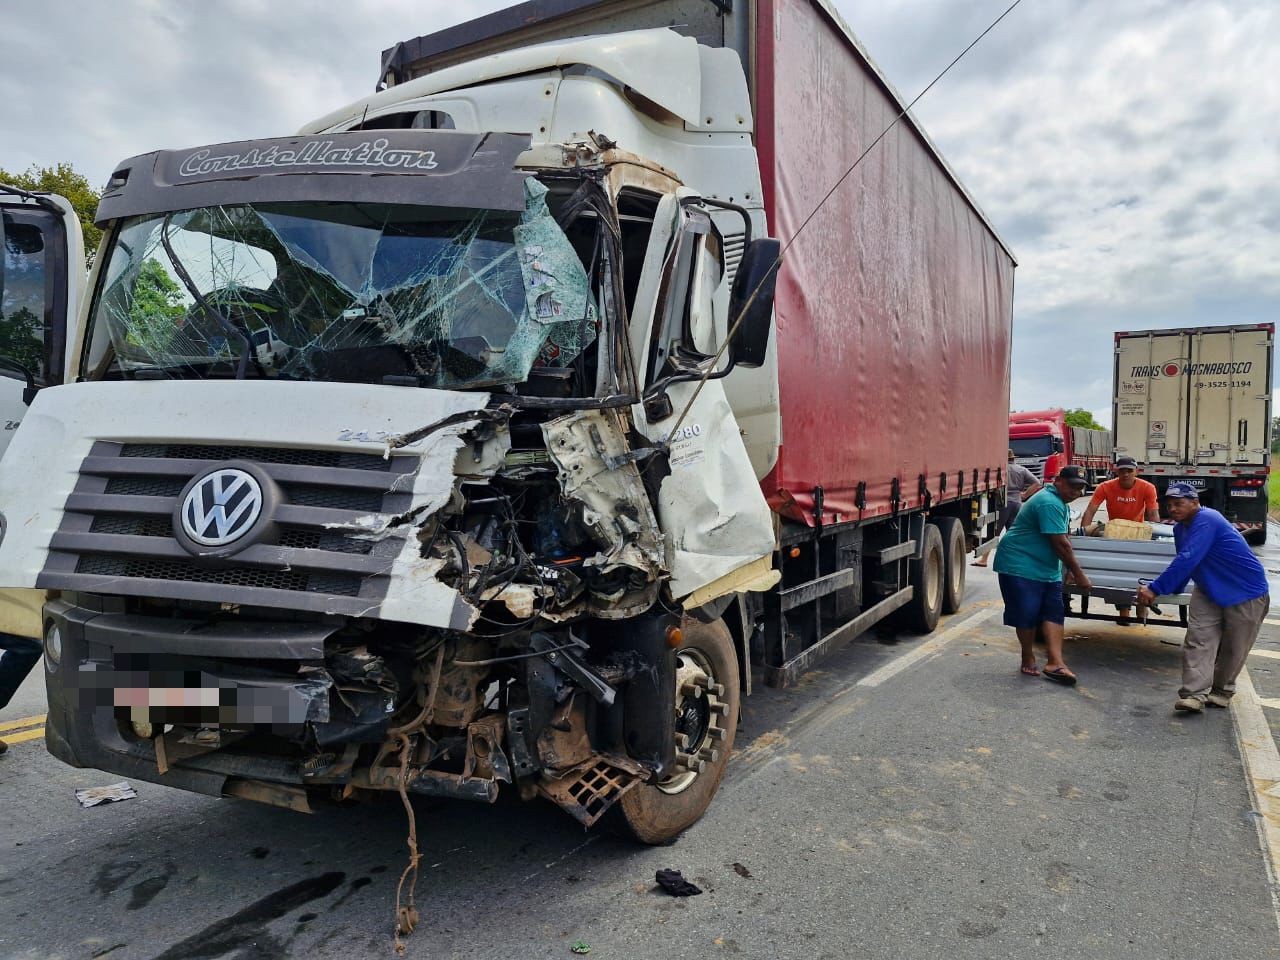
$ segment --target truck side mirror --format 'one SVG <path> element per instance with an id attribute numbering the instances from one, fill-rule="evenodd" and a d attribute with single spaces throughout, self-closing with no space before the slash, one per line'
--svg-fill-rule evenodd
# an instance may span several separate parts
<path id="1" fill-rule="evenodd" d="M 1053 437 L 1051 440 L 1051 444 L 1052 450 L 1056 453 L 1063 453 L 1065 450 L 1064 440 L 1059 437 Z"/>
<path id="2" fill-rule="evenodd" d="M 730 330 L 736 322 L 738 327 L 729 348 L 732 364 L 755 369 L 764 365 L 772 322 L 777 272 L 780 266 L 781 243 L 775 238 L 759 238 L 751 241 L 745 249 L 735 277 L 730 296 L 728 316 Z"/>
<path id="3" fill-rule="evenodd" d="M 22 398 L 24 405 L 30 406 L 40 388 L 35 381 L 34 373 L 25 365 L 8 357 L 0 356 L 0 368 L 9 370 L 21 374 L 25 382 Z"/>

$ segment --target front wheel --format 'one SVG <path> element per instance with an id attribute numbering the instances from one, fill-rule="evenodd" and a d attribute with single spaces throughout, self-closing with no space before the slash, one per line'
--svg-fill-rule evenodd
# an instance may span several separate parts
<path id="1" fill-rule="evenodd" d="M 707 624 L 689 621 L 683 628 L 684 642 L 676 653 L 676 766 L 665 780 L 636 787 L 622 796 L 610 812 L 615 828 L 644 844 L 663 844 L 673 839 L 699 819 L 707 809 L 723 777 L 734 742 L 740 707 L 739 669 L 731 635 L 722 620 Z"/>

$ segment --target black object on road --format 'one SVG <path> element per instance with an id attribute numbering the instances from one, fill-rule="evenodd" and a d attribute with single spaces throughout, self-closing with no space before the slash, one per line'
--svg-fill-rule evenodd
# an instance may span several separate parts
<path id="1" fill-rule="evenodd" d="M 703 891 L 694 884 L 686 880 L 678 870 L 668 869 L 661 869 L 656 872 L 655 879 L 665 892 L 672 896 L 681 897 L 700 895 Z"/>

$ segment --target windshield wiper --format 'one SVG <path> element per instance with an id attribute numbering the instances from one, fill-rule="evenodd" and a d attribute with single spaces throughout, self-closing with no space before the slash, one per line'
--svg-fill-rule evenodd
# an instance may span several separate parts
<path id="1" fill-rule="evenodd" d="M 163 247 L 180 279 L 202 310 L 215 318 L 226 334 L 240 340 L 242 346 L 235 379 L 245 379 L 251 350 L 251 343 L 248 333 L 235 324 L 219 309 L 210 303 L 200 291 L 171 245 L 168 233 L 173 214 L 166 214 L 162 224 L 161 237 Z"/>
<path id="2" fill-rule="evenodd" d="M 230 374 L 234 377 L 235 371 L 235 361 L 229 359 L 194 359 L 170 364 L 130 367 L 112 366 L 109 372 L 131 379 L 142 380 L 181 379 L 191 376 L 207 377 L 219 367 L 227 367 Z M 286 380 L 295 380 L 299 378 L 286 374 L 278 374 L 277 379 Z"/>

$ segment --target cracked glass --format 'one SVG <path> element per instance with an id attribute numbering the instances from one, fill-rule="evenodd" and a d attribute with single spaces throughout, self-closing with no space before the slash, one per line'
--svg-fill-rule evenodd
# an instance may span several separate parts
<path id="1" fill-rule="evenodd" d="M 93 355 L 102 374 L 120 376 L 246 376 L 359 382 L 410 381 L 432 387 L 467 388 L 522 382 L 534 366 L 565 366 L 594 341 L 598 314 L 583 263 L 547 207 L 547 188 L 529 177 L 524 212 L 346 203 L 256 203 L 204 208 L 127 220 L 115 237 L 93 315 Z"/>

